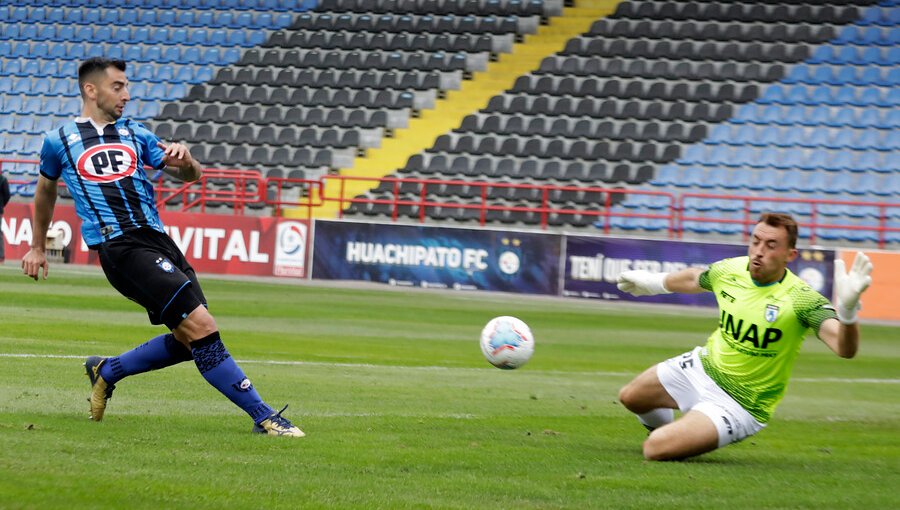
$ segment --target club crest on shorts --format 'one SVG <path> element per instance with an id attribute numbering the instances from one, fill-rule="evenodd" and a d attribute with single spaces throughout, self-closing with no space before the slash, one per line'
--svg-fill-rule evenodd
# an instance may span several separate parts
<path id="1" fill-rule="evenodd" d="M 766 307 L 764 315 L 766 321 L 771 323 L 775 321 L 777 318 L 779 310 L 779 306 L 768 304 Z"/>
<path id="2" fill-rule="evenodd" d="M 165 258 L 160 258 L 156 259 L 156 263 L 164 272 L 171 273 L 174 271 L 174 265 L 169 261 Z"/>

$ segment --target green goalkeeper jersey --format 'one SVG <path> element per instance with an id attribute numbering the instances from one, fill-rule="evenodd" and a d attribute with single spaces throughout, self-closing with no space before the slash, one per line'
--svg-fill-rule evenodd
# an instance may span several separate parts
<path id="1" fill-rule="evenodd" d="M 706 373 L 761 423 L 766 423 L 784 394 L 794 363 L 807 330 L 811 328 L 816 333 L 824 320 L 837 317 L 829 301 L 788 270 L 780 281 L 767 285 L 758 285 L 750 278 L 748 256 L 717 261 L 699 277 L 700 286 L 715 293 L 720 312 L 719 326 L 709 338 L 701 358 Z"/>

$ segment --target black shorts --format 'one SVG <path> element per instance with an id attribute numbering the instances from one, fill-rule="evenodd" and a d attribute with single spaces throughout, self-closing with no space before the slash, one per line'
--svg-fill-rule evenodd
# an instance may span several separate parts
<path id="1" fill-rule="evenodd" d="M 149 228 L 139 228 L 96 246 L 101 265 L 108 280 L 121 294 L 146 308 L 151 324 L 163 324 L 174 330 L 198 305 L 206 306 L 206 301 L 195 272 L 177 246 L 168 235 Z"/>

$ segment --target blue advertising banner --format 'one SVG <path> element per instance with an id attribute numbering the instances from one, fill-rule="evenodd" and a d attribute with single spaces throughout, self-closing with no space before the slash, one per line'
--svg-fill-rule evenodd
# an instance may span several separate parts
<path id="1" fill-rule="evenodd" d="M 688 294 L 671 294 L 655 296 L 635 297 L 618 290 L 615 282 L 622 271 L 641 269 L 656 272 L 670 272 L 689 267 L 707 267 L 710 263 L 726 258 L 747 255 L 747 246 L 737 245 L 656 240 L 623 239 L 567 236 L 563 295 L 588 298 L 708 306 L 716 306 L 716 301 L 712 293 Z M 789 265 L 790 269 L 806 281 L 813 288 L 830 298 L 832 285 L 834 252 L 829 250 L 801 249 L 798 258 Z"/>
<path id="2" fill-rule="evenodd" d="M 559 293 L 560 236 L 551 234 L 390 224 L 363 223 L 343 221 L 315 221 L 312 278 L 361 280 L 386 283 L 394 285 L 465 290 L 485 290 L 555 295 Z"/>

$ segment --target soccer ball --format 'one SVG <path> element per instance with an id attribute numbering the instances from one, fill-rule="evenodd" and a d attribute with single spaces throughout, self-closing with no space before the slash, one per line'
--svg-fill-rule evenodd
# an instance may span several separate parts
<path id="1" fill-rule="evenodd" d="M 480 343 L 482 351 L 486 359 L 493 365 L 502 369 L 515 369 L 525 364 L 531 357 L 534 351 L 534 339 L 529 327 L 524 322 L 517 318 L 509 316 L 499 316 L 489 321 L 482 331 Z"/>

